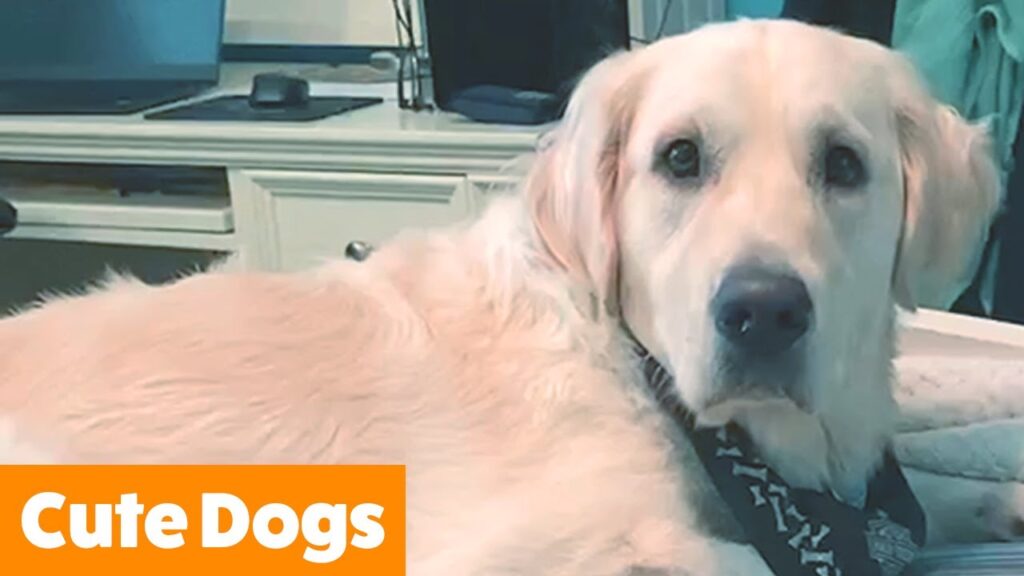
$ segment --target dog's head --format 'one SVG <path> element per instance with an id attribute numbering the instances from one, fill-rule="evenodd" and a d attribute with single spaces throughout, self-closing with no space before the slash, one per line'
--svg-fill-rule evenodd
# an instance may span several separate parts
<path id="1" fill-rule="evenodd" d="M 536 164 L 528 191 L 535 226 L 552 257 L 590 284 L 607 311 L 620 316 L 643 343 L 674 375 L 680 397 L 700 416 L 710 420 L 730 418 L 730 407 L 766 401 L 786 402 L 804 413 L 850 408 L 843 402 L 869 400 L 874 392 L 841 390 L 854 385 L 888 395 L 887 382 L 854 384 L 849 374 L 863 370 L 863 380 L 887 380 L 894 304 L 943 307 L 949 304 L 971 279 L 999 200 L 999 178 L 984 132 L 933 100 L 906 61 L 879 45 L 798 23 L 761 21 L 715 25 L 607 59 L 583 76 L 562 123 Z"/>

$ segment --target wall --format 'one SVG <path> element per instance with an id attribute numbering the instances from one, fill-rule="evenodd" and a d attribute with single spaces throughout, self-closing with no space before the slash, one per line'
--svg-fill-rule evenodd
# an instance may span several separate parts
<path id="1" fill-rule="evenodd" d="M 631 10 L 631 32 L 634 36 L 651 40 L 656 39 L 659 28 L 664 36 L 669 36 L 692 30 L 707 22 L 722 20 L 726 17 L 726 0 L 630 0 Z M 638 17 L 643 21 L 638 24 Z"/>
<path id="2" fill-rule="evenodd" d="M 334 44 L 369 45 L 396 45 L 396 35 L 391 0 L 228 0 L 225 37 L 228 43 Z"/>
<path id="3" fill-rule="evenodd" d="M 785 0 L 728 0 L 728 14 L 729 18 L 742 17 L 757 18 L 776 17 L 780 14 Z"/>
<path id="4" fill-rule="evenodd" d="M 391 0 L 288 0 L 286 9 L 284 0 L 227 0 L 226 40 L 230 43 L 340 44 L 365 45 L 394 45 L 396 37 Z M 709 20 L 719 20 L 726 16 L 726 0 L 628 0 L 630 5 L 631 31 L 634 36 L 644 37 L 653 36 L 662 15 L 667 15 L 664 33 L 668 35 L 685 31 Z M 751 10 L 750 5 L 781 4 L 782 0 L 728 0 L 742 10 Z M 413 0 L 415 20 L 419 25 L 419 7 L 421 0 Z"/>

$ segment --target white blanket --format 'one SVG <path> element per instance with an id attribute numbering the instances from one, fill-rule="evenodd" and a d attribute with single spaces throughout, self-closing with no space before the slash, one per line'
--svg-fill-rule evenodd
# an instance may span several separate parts
<path id="1" fill-rule="evenodd" d="M 904 356 L 897 361 L 898 384 L 895 391 L 901 414 L 899 432 L 895 441 L 895 450 L 929 515 L 931 536 L 935 542 L 1021 539 L 1024 523 L 1020 519 L 1024 509 L 1024 356 L 1023 352 L 1020 360 L 922 355 Z"/>

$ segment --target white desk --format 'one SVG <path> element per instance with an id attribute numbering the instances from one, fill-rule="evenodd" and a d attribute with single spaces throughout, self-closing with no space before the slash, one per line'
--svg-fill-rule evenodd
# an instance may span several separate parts
<path id="1" fill-rule="evenodd" d="M 230 199 L 220 205 L 197 199 L 155 205 L 86 201 L 73 196 L 21 201 L 23 220 L 11 237 L 176 248 L 190 248 L 238 253 L 243 266 L 255 269 L 296 269 L 342 253 L 349 241 L 380 242 L 405 227 L 440 226 L 470 217 L 480 211 L 489 190 L 513 181 L 500 173 L 508 163 L 533 149 L 541 128 L 480 125 L 447 113 L 416 113 L 399 110 L 393 101 L 309 124 L 144 121 L 139 117 L 0 117 L 0 161 L 181 165 L 225 167 L 229 179 Z M 927 334 L 956 335 L 1015 351 L 1024 346 L 1024 328 L 927 311 L 907 321 Z M 946 340 L 942 345 L 956 348 L 963 342 Z"/>
<path id="2" fill-rule="evenodd" d="M 19 195 L 13 200 L 22 213 L 21 223 L 10 237 L 115 244 L 204 249 L 239 253 L 246 267 L 265 269 L 293 269 L 342 252 L 349 241 L 379 242 L 404 227 L 441 225 L 463 219 L 477 213 L 489 186 L 509 181 L 500 172 L 510 161 L 532 150 L 541 129 L 476 124 L 451 114 L 401 112 L 393 101 L 312 123 L 255 123 L 147 121 L 139 117 L 0 117 L 0 160 L 29 162 L 209 166 L 227 169 L 231 198 L 218 204 L 192 199 L 171 199 L 148 205 L 94 201 L 73 194 L 50 196 Z"/>

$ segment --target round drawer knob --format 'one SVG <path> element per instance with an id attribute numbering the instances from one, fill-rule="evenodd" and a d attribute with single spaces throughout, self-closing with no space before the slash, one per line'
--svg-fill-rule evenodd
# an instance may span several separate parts
<path id="1" fill-rule="evenodd" d="M 367 243 L 360 241 L 352 241 L 346 246 L 345 255 L 348 259 L 359 261 L 364 261 L 369 257 L 373 250 L 372 246 Z"/>

